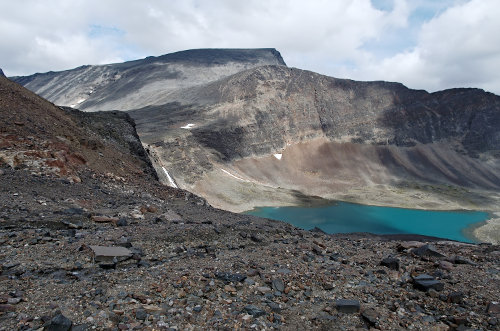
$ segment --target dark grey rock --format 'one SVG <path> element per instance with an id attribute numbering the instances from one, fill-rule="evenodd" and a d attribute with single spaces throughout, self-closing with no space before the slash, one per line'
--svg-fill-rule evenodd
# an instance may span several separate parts
<path id="1" fill-rule="evenodd" d="M 458 304 L 462 302 L 465 296 L 463 292 L 453 292 L 449 294 L 448 297 L 447 301 L 451 303 L 455 303 Z"/>
<path id="2" fill-rule="evenodd" d="M 313 229 L 309 230 L 310 232 L 319 233 L 325 234 L 327 233 L 320 228 L 316 226 Z"/>
<path id="3" fill-rule="evenodd" d="M 437 280 L 433 277 L 429 275 L 425 274 L 423 274 L 413 278 L 413 283 L 415 288 L 424 291 L 428 291 L 429 289 L 433 289 L 437 291 L 440 291 L 444 289 L 444 284 Z"/>
<path id="4" fill-rule="evenodd" d="M 264 310 L 263 310 L 253 305 L 246 305 L 244 308 L 244 312 L 255 317 L 259 317 L 267 314 L 266 313 Z"/>
<path id="5" fill-rule="evenodd" d="M 119 219 L 116 224 L 118 226 L 127 226 L 128 224 L 127 220 L 125 219 L 127 218 L 123 218 L 123 217 Z"/>
<path id="6" fill-rule="evenodd" d="M 445 255 L 444 255 L 437 251 L 437 250 L 434 246 L 430 244 L 427 244 L 420 247 L 411 250 L 411 253 L 417 256 L 422 257 L 445 257 Z"/>
<path id="7" fill-rule="evenodd" d="M 277 313 L 281 312 L 281 310 L 280 305 L 274 302 L 271 301 L 266 304 L 270 307 L 270 308 L 272 311 Z"/>
<path id="8" fill-rule="evenodd" d="M 71 329 L 73 323 L 68 318 L 61 314 L 58 314 L 51 319 L 50 323 L 45 329 L 45 330 L 50 331 L 67 331 Z"/>
<path id="9" fill-rule="evenodd" d="M 246 276 L 241 274 L 234 274 L 226 272 L 217 272 L 216 274 L 215 272 L 215 277 L 226 282 L 241 282 L 245 280 L 246 278 Z"/>
<path id="10" fill-rule="evenodd" d="M 80 220 L 62 220 L 61 222 L 67 226 L 68 228 L 73 229 L 81 229 L 83 226 L 83 222 Z"/>
<path id="11" fill-rule="evenodd" d="M 393 270 L 399 270 L 399 259 L 392 257 L 386 257 L 388 258 L 384 258 L 379 264 Z"/>
<path id="12" fill-rule="evenodd" d="M 452 262 L 456 264 L 463 264 L 476 265 L 476 263 L 472 262 L 472 261 L 461 256 L 455 256 Z"/>
<path id="13" fill-rule="evenodd" d="M 499 314 L 500 316 L 500 302 L 493 301 L 489 303 L 487 307 L 487 313 L 490 314 Z"/>
<path id="14" fill-rule="evenodd" d="M 371 326 L 375 326 L 376 325 L 378 321 L 377 318 L 379 315 L 379 314 L 376 310 L 372 308 L 367 308 L 369 309 L 364 309 L 362 313 L 361 314 L 362 318 Z"/>
<path id="15" fill-rule="evenodd" d="M 360 311 L 360 302 L 357 300 L 342 299 L 338 299 L 335 304 L 336 308 L 339 312 L 346 313 L 355 313 Z"/>
<path id="16" fill-rule="evenodd" d="M 272 280 L 272 288 L 277 291 L 282 292 L 284 291 L 285 286 L 283 280 L 278 278 L 276 278 Z"/>
<path id="17" fill-rule="evenodd" d="M 146 319 L 148 315 L 146 311 L 143 309 L 138 309 L 135 311 L 135 315 L 136 319 L 143 320 L 145 320 Z"/>
<path id="18" fill-rule="evenodd" d="M 257 233 L 253 233 L 252 235 L 251 233 L 250 239 L 255 242 L 260 243 L 264 241 L 264 237 L 261 235 Z"/>

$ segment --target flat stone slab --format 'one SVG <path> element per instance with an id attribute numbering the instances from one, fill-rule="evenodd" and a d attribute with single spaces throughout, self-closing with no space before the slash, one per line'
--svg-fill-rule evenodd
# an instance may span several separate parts
<path id="1" fill-rule="evenodd" d="M 91 220 L 98 223 L 114 223 L 116 224 L 119 220 L 119 218 L 115 217 L 103 216 L 99 216 L 95 215 L 97 216 L 91 216 Z"/>
<path id="2" fill-rule="evenodd" d="M 340 312 L 347 313 L 356 313 L 360 311 L 360 303 L 358 300 L 338 299 L 335 304 L 336 305 L 336 309 Z"/>
<path id="3" fill-rule="evenodd" d="M 133 256 L 133 252 L 127 248 L 119 246 L 90 246 L 91 250 L 93 251 L 94 257 L 95 262 L 106 262 L 104 263 L 123 261 Z"/>

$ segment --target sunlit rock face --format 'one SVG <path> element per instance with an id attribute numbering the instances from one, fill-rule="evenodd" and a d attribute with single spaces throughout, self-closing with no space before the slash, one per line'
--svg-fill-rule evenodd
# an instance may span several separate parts
<path id="1" fill-rule="evenodd" d="M 104 65 L 86 65 L 71 70 L 56 72 L 38 73 L 30 76 L 16 77 L 10 78 L 36 93 L 58 105 L 71 107 L 86 111 L 105 110 L 124 110 L 137 109 L 146 106 L 165 103 L 170 100 L 170 94 L 176 90 L 213 81 L 253 67 L 272 64 L 277 65 L 285 65 L 280 53 L 274 49 L 198 49 L 185 51 L 121 63 Z"/>

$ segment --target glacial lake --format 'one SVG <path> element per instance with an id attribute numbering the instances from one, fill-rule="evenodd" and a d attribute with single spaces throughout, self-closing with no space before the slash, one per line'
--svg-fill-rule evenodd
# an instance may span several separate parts
<path id="1" fill-rule="evenodd" d="M 259 207 L 245 213 L 271 219 L 284 221 L 302 229 L 309 230 L 317 227 L 327 233 L 340 233 L 367 232 L 377 234 L 417 234 L 450 239 L 465 242 L 474 242 L 473 238 L 467 235 L 467 229 L 469 230 L 476 224 L 486 220 L 490 217 L 487 212 L 471 211 L 438 211 L 409 209 L 373 206 L 341 202 L 337 202 L 330 205 L 315 207 Z"/>

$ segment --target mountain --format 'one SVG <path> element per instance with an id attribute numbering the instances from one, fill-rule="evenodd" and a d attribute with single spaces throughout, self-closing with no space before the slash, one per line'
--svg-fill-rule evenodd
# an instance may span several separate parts
<path id="1" fill-rule="evenodd" d="M 496 329 L 498 318 L 498 293 L 499 245 L 468 244 L 415 235 L 376 236 L 364 233 L 329 236 L 317 228 L 307 232 L 284 223 L 212 208 L 204 199 L 186 191 L 161 185 L 138 138 L 133 119 L 126 113 L 115 111 L 88 113 L 56 106 L 4 77 L 0 78 L 0 330 L 70 330 L 227 329 L 352 330 L 361 328 L 435 330 L 460 329 Z M 198 145 L 193 157 L 211 154 L 229 164 L 267 153 L 271 147 L 238 149 L 237 153 L 227 152 L 208 138 L 206 145 Z M 235 118 L 235 129 L 246 142 L 257 138 L 245 124 L 250 119 Z M 178 138 L 179 145 L 198 139 L 191 129 L 171 128 L 172 132 L 190 133 L 189 141 Z M 228 119 L 235 117 L 231 110 L 240 99 L 229 97 Z M 179 104 L 172 104 L 173 115 L 186 116 Z M 210 127 L 227 128 L 222 120 L 214 117 Z M 225 112 L 218 100 L 212 98 L 215 112 Z M 255 99 L 245 96 L 244 100 L 256 106 Z M 210 120 L 209 114 L 196 113 L 198 117 Z M 281 160 L 294 156 L 285 150 Z M 217 97 L 207 88 L 207 97 Z M 190 152 L 177 148 L 177 154 Z M 358 148 L 372 145 L 357 143 Z M 247 74 L 226 80 L 241 79 Z M 278 69 L 265 67 L 265 71 Z"/>
<path id="2" fill-rule="evenodd" d="M 157 57 L 149 57 L 139 60 L 107 65 L 86 65 L 70 70 L 59 72 L 50 72 L 21 77 L 10 77 L 10 78 L 57 105 L 73 107 L 86 111 L 105 110 L 125 110 L 136 109 L 155 104 L 162 104 L 170 101 L 170 94 L 179 89 L 202 84 L 222 78 L 246 69 L 267 64 L 285 65 L 280 53 L 274 49 L 199 49 L 173 53 Z"/>
<path id="3" fill-rule="evenodd" d="M 193 50 L 114 65 L 83 67 L 59 73 L 47 73 L 14 79 L 57 103 L 68 104 L 90 81 L 96 86 L 101 71 L 116 72 L 115 80 L 107 80 L 83 101 L 77 107 L 86 110 L 126 109 L 137 124 L 137 131 L 162 182 L 171 186 L 186 189 L 205 198 L 214 206 L 234 211 L 241 211 L 264 205 L 303 204 L 320 197 L 380 205 L 419 208 L 446 209 L 482 209 L 494 211 L 499 202 L 500 174 L 500 100 L 498 96 L 478 89 L 452 89 L 434 93 L 409 89 L 399 83 L 381 82 L 360 82 L 329 77 L 308 71 L 287 67 L 278 52 L 273 49 L 253 50 Z M 174 70 L 180 74 L 169 75 Z"/>
<path id="4" fill-rule="evenodd" d="M 432 93 L 409 89 L 398 83 L 376 82 L 360 82 L 329 77 L 306 71 L 282 66 L 264 66 L 245 71 L 209 84 L 184 90 L 183 102 L 148 107 L 129 112 L 136 121 L 141 138 L 154 158 L 154 163 L 160 176 L 165 168 L 178 185 L 203 196 L 213 205 L 240 211 L 260 205 L 298 204 L 304 195 L 388 205 L 429 208 L 475 208 L 489 204 L 489 196 L 500 189 L 500 136 L 497 129 L 500 125 L 500 97 L 477 89 L 455 89 Z M 485 190 L 478 197 L 469 190 Z M 187 96 L 193 96 L 192 102 L 187 101 Z"/>

